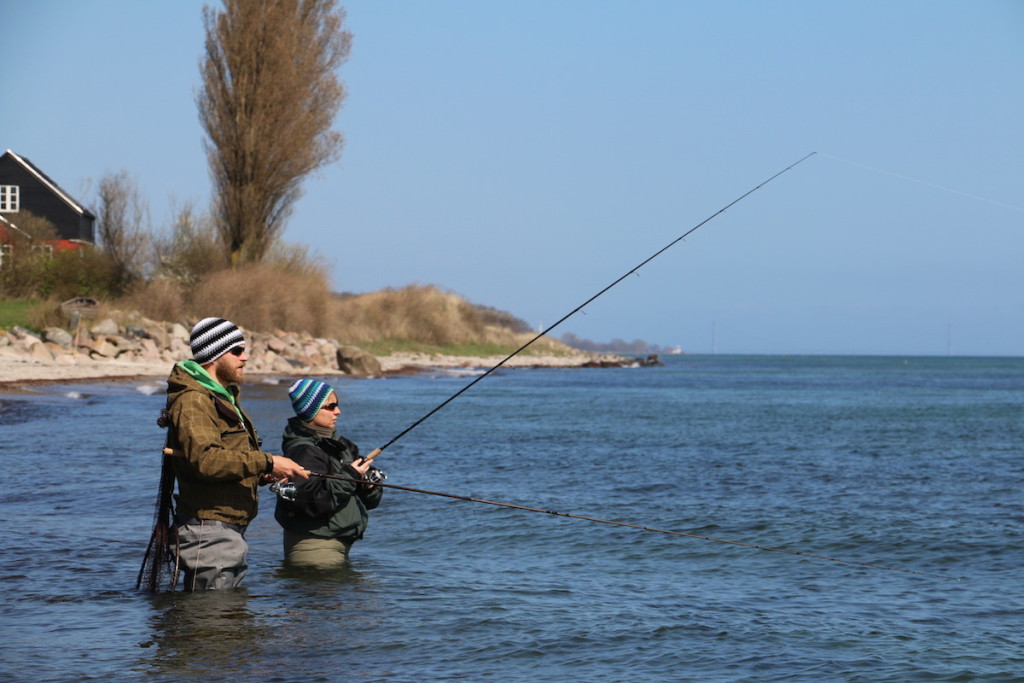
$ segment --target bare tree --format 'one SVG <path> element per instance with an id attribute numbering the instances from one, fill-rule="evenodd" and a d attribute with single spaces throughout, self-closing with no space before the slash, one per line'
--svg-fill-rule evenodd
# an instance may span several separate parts
<path id="1" fill-rule="evenodd" d="M 310 173 L 340 158 L 343 136 L 330 128 L 346 93 L 335 72 L 348 57 L 352 35 L 341 28 L 346 14 L 333 0 L 224 0 L 224 12 L 204 7 L 205 53 L 201 66 L 203 84 L 197 100 L 201 123 L 209 139 L 204 142 L 214 186 L 214 201 L 218 227 L 229 250 L 232 265 L 261 260 L 281 234 L 295 202 L 301 195 L 301 181 Z"/>
<path id="2" fill-rule="evenodd" d="M 97 227 L 100 244 L 116 270 L 120 288 L 124 288 L 143 274 L 147 241 L 148 206 L 137 185 L 127 171 L 107 174 L 100 180 L 98 193 Z"/>

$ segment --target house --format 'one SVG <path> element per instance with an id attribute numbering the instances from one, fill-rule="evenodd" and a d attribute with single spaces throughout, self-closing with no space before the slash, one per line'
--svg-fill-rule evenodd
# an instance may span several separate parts
<path id="1" fill-rule="evenodd" d="M 56 228 L 57 240 L 47 240 L 39 246 L 51 252 L 74 250 L 95 243 L 95 216 L 80 203 L 73 198 L 42 171 L 26 158 L 8 150 L 0 157 L 0 267 L 4 257 L 10 253 L 17 232 L 26 235 L 18 226 L 18 217 L 28 213 L 46 219 Z"/>

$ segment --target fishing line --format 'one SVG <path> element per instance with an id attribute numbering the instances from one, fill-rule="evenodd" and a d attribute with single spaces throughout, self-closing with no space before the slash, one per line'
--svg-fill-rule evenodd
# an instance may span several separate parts
<path id="1" fill-rule="evenodd" d="M 953 577 L 903 568 L 831 557 L 819 554 L 748 543 L 631 523 L 497 501 L 456 494 L 385 483 L 380 479 L 371 481 L 321 473 L 307 470 L 308 476 L 312 477 L 372 485 L 452 499 L 556 516 L 641 530 L 725 544 L 747 548 L 874 569 L 904 573 L 936 579 L 962 581 L 961 577 Z M 293 484 L 289 483 L 284 486 L 278 483 L 271 487 L 279 497 L 293 501 L 296 492 Z M 183 458 L 183 451 L 164 447 L 163 454 Z"/>
<path id="2" fill-rule="evenodd" d="M 858 561 L 847 560 L 823 555 L 753 544 L 636 524 L 538 508 L 442 492 L 420 489 L 398 485 L 375 482 L 374 485 L 411 492 L 439 496 L 463 501 L 479 503 L 525 511 L 543 513 L 551 515 L 660 533 L 772 552 L 874 569 L 911 574 L 936 579 L 961 581 L 961 577 L 953 577 L 908 569 Z M 366 480 L 362 480 L 313 472 L 307 472 L 313 477 L 366 484 Z"/>
<path id="3" fill-rule="evenodd" d="M 1024 211 L 1024 207 L 1014 205 L 995 200 L 939 185 L 931 182 L 903 175 L 857 162 L 844 159 L 823 153 L 820 156 L 883 174 L 920 184 L 940 190 L 972 199 L 1015 210 Z"/>
<path id="4" fill-rule="evenodd" d="M 761 188 L 815 154 L 812 152 L 781 170 L 721 208 L 666 245 L 602 289 L 558 320 L 549 326 L 459 390 L 395 436 L 391 440 L 366 455 L 364 460 L 371 461 L 389 447 L 432 416 L 525 349 L 631 275 L 637 272 L 657 257 L 724 212 Z"/>

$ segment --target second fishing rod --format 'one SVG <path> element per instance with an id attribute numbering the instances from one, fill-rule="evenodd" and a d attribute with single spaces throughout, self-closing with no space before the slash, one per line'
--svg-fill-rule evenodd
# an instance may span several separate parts
<path id="1" fill-rule="evenodd" d="M 366 455 L 365 460 L 371 461 L 403 437 L 510 360 L 617 285 L 638 271 L 656 258 L 723 213 L 777 178 L 781 176 L 815 154 L 811 152 L 758 184 L 719 209 L 686 231 L 633 267 L 577 306 L 484 372 L 393 437 L 387 442 Z"/>
<path id="2" fill-rule="evenodd" d="M 679 531 L 546 509 L 455 494 L 384 483 L 386 476 L 380 471 L 372 480 L 358 479 L 309 471 L 309 477 L 338 480 L 371 485 L 524 511 L 546 514 L 598 523 L 690 538 L 807 558 L 888 571 L 899 572 L 937 579 L 961 579 L 876 563 L 842 559 L 825 555 L 743 542 Z M 512 358 L 586 306 L 676 244 L 742 200 L 813 155 L 813 152 L 788 166 L 735 199 L 663 247 L 592 296 L 463 387 L 383 445 L 365 456 L 366 461 L 371 461 L 386 449 Z M 290 500 L 295 494 L 295 486 L 275 484 L 278 495 Z"/>

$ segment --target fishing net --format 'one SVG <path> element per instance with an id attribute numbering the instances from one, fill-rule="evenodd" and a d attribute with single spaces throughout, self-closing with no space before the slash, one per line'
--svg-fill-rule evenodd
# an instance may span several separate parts
<path id="1" fill-rule="evenodd" d="M 154 593 L 164 589 L 173 590 L 176 581 L 174 544 L 176 540 L 173 522 L 173 495 L 175 476 L 169 455 L 163 455 L 161 474 L 152 533 L 136 582 L 136 589 L 143 588 L 148 591 Z"/>

